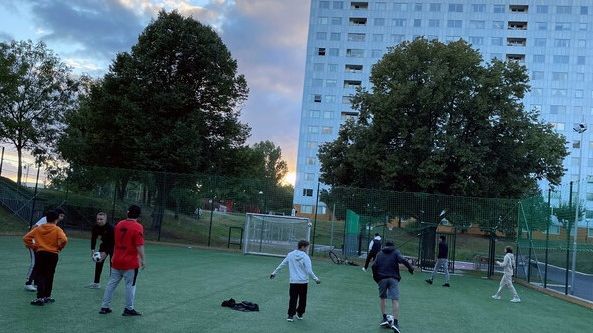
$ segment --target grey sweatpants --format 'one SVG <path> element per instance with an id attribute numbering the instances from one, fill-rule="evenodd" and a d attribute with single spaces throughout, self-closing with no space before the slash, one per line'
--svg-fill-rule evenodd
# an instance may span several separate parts
<path id="1" fill-rule="evenodd" d="M 109 280 L 106 287 L 103 298 L 101 308 L 110 308 L 110 306 L 113 295 L 114 292 L 122 278 L 124 279 L 125 283 L 125 308 L 129 310 L 134 309 L 134 304 L 136 285 L 136 280 L 138 273 L 138 269 L 124 270 L 120 270 L 112 268 Z"/>
<path id="2" fill-rule="evenodd" d="M 448 259 L 446 258 L 438 258 L 436 262 L 431 276 L 431 280 L 435 278 L 434 277 L 439 268 L 443 268 L 445 275 L 445 283 L 449 283 L 449 282 Z"/>

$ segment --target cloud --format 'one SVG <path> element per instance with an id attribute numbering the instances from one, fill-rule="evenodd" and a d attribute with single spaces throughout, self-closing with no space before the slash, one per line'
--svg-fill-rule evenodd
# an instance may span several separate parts
<path id="1" fill-rule="evenodd" d="M 0 31 L 0 41 L 10 41 L 14 39 L 10 34 L 3 32 Z"/>
<path id="2" fill-rule="evenodd" d="M 294 170 L 296 162 L 306 50 L 310 0 L 299 1 L 298 6 L 294 0 L 236 0 L 235 5 L 226 15 L 226 19 L 221 27 L 223 40 L 228 46 L 239 65 L 239 72 L 245 74 L 250 90 L 250 95 L 242 114 L 242 120 L 250 124 L 252 128 L 251 143 L 263 140 L 271 140 L 282 148 L 283 156 L 287 161 L 290 169 Z"/>

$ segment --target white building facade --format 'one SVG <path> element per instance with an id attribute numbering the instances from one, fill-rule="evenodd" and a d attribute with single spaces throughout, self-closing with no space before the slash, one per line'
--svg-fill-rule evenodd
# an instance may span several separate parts
<path id="1" fill-rule="evenodd" d="M 593 213 L 593 184 L 588 184 L 589 175 L 593 174 L 593 62 L 593 1 L 585 0 L 413 0 L 384 0 L 350 1 L 311 0 L 305 79 L 303 93 L 294 202 L 296 209 L 302 214 L 314 214 L 317 201 L 317 190 L 320 165 L 317 156 L 319 145 L 336 139 L 341 123 L 358 113 L 350 107 L 350 97 L 358 86 L 369 87 L 369 77 L 372 65 L 384 55 L 388 48 L 404 41 L 422 37 L 447 42 L 463 38 L 482 54 L 485 62 L 495 58 L 519 61 L 527 67 L 530 77 L 531 90 L 523 100 L 526 109 L 539 109 L 543 119 L 553 124 L 556 130 L 567 137 L 570 154 L 565 161 L 566 174 L 563 180 L 565 184 L 579 179 L 579 166 L 583 180 L 580 199 L 587 202 L 589 216 Z M 590 128 L 584 133 L 582 142 L 573 127 L 582 121 Z M 316 213 L 327 214 L 327 209 L 321 201 Z"/>

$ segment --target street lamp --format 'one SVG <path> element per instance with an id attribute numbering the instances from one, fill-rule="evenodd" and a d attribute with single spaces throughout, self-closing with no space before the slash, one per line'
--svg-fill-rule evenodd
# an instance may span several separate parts
<path id="1" fill-rule="evenodd" d="M 583 121 L 576 125 L 573 129 L 576 133 L 580 134 L 579 151 L 578 179 L 576 205 L 574 225 L 573 245 L 572 264 L 571 287 L 571 294 L 574 295 L 576 264 L 577 239 L 578 237 L 578 224 L 580 212 L 579 213 L 580 206 L 581 173 L 583 145 L 583 133 L 587 130 L 587 126 Z"/>

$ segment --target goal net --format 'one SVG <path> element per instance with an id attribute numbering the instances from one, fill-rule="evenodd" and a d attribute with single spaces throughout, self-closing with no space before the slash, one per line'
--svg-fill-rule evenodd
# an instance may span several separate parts
<path id="1" fill-rule="evenodd" d="M 244 254 L 252 254 L 276 256 L 284 256 L 289 252 L 295 249 L 299 240 L 310 240 L 311 228 L 308 218 L 247 213 L 244 230 L 243 250 Z"/>

